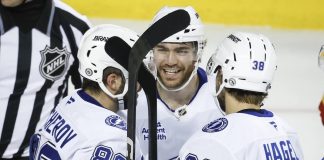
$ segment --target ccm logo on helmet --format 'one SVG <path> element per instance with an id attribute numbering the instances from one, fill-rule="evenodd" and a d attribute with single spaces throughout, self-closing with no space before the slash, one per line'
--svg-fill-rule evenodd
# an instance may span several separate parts
<path id="1" fill-rule="evenodd" d="M 106 41 L 110 38 L 109 37 L 99 36 L 95 36 L 93 39 L 93 41 Z"/>

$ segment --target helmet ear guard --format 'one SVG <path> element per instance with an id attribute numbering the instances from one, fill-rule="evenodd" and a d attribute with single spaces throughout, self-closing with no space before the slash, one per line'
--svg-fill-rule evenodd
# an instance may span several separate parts
<path id="1" fill-rule="evenodd" d="M 122 66 L 109 56 L 109 53 L 106 53 L 105 49 L 105 45 L 107 40 L 112 37 L 118 37 L 125 41 L 131 48 L 137 39 L 138 39 L 138 35 L 134 32 L 126 28 L 114 25 L 106 24 L 104 25 L 99 25 L 92 28 L 87 31 L 84 35 L 81 40 L 79 49 L 78 54 L 78 58 L 80 62 L 79 68 L 79 72 L 81 75 L 83 77 L 98 83 L 100 88 L 108 95 L 113 98 L 121 98 L 127 93 L 128 87 L 128 73 L 127 69 Z M 119 69 L 122 73 L 125 80 L 125 85 L 122 93 L 114 95 L 107 89 L 103 81 L 102 82 L 103 76 L 103 72 L 107 67 L 111 67 Z"/>
<path id="2" fill-rule="evenodd" d="M 228 88 L 232 88 L 250 91 L 267 93 L 270 88 L 274 73 L 277 68 L 276 59 L 276 55 L 272 44 L 266 36 L 249 33 L 245 33 L 239 32 L 230 35 L 223 41 L 209 60 L 206 69 L 208 74 L 215 72 L 217 67 L 222 67 L 223 79 L 218 94 L 223 87 Z"/>

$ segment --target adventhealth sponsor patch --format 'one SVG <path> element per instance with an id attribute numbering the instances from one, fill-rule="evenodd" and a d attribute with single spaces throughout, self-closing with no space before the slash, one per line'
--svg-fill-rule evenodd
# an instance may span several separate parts
<path id="1" fill-rule="evenodd" d="M 127 129 L 127 125 L 125 121 L 118 116 L 114 115 L 112 115 L 110 116 L 105 119 L 105 123 L 109 125 L 110 126 L 118 128 L 126 131 Z"/>
<path id="2" fill-rule="evenodd" d="M 205 132 L 211 133 L 213 132 L 217 132 L 221 131 L 226 128 L 228 124 L 228 120 L 225 118 L 220 118 L 216 120 L 211 122 L 205 126 L 203 127 L 202 131 Z"/>

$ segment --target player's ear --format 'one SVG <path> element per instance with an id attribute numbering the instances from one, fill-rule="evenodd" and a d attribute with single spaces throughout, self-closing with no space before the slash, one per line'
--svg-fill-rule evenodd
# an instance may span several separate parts
<path id="1" fill-rule="evenodd" d="M 121 84 L 121 80 L 120 76 L 116 75 L 118 74 L 112 73 L 108 75 L 107 74 L 106 81 L 106 85 L 111 92 L 115 94 L 115 92 L 117 92 L 119 88 L 119 87 Z"/>

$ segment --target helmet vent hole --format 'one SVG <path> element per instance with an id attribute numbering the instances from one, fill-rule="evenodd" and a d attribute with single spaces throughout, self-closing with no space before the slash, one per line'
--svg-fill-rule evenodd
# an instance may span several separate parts
<path id="1" fill-rule="evenodd" d="M 178 37 L 175 39 L 179 40 L 181 38 Z"/>
<path id="2" fill-rule="evenodd" d="M 226 65 L 229 61 L 229 59 L 226 59 L 225 62 Z"/>
<path id="3" fill-rule="evenodd" d="M 224 79 L 224 82 L 227 83 L 229 81 L 226 79 Z"/>
<path id="4" fill-rule="evenodd" d="M 250 59 L 252 59 L 252 51 L 250 49 Z"/>
<path id="5" fill-rule="evenodd" d="M 96 48 L 98 46 L 93 46 L 90 48 Z"/>
<path id="6" fill-rule="evenodd" d="M 197 29 L 193 29 L 190 31 L 195 31 Z"/>
<path id="7" fill-rule="evenodd" d="M 133 39 L 131 39 L 129 40 L 134 42 L 136 40 Z"/>
<path id="8" fill-rule="evenodd" d="M 264 59 L 266 62 L 266 52 L 264 55 Z"/>
<path id="9" fill-rule="evenodd" d="M 97 70 L 94 70 L 94 73 L 97 73 Z"/>
<path id="10" fill-rule="evenodd" d="M 185 28 L 184 33 L 186 33 L 190 32 L 190 29 L 186 29 Z"/>
<path id="11" fill-rule="evenodd" d="M 266 52 L 266 46 L 267 45 L 263 44 L 265 50 Z"/>
<path id="12" fill-rule="evenodd" d="M 232 67 L 231 70 L 234 70 L 234 67 Z"/>
<path id="13" fill-rule="evenodd" d="M 234 57 L 234 61 L 236 61 L 236 55 L 234 51 L 233 55 Z"/>
<path id="14" fill-rule="evenodd" d="M 96 66 L 96 64 L 92 63 L 90 63 L 94 66 Z"/>
<path id="15" fill-rule="evenodd" d="M 247 80 L 244 78 L 238 78 L 241 80 Z"/>
<path id="16" fill-rule="evenodd" d="M 91 50 L 88 50 L 87 53 L 87 57 L 89 57 Z"/>
<path id="17" fill-rule="evenodd" d="M 199 18 L 199 14 L 197 13 L 195 13 L 196 18 L 198 19 Z"/>

